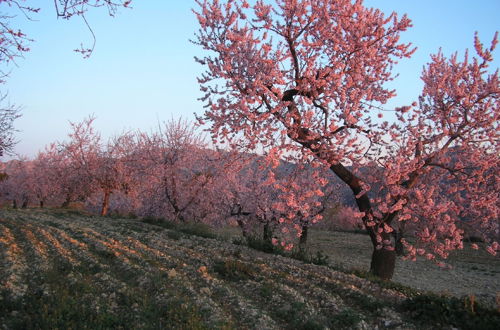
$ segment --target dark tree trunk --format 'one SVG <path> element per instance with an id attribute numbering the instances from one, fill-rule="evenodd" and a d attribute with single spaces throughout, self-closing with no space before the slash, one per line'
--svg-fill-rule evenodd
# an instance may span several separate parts
<path id="1" fill-rule="evenodd" d="M 404 254 L 404 246 L 402 242 L 403 237 L 404 239 L 404 234 L 402 230 L 401 229 L 397 231 L 394 231 L 395 244 L 395 248 L 397 256 L 403 256 Z"/>
<path id="2" fill-rule="evenodd" d="M 63 208 L 67 208 L 69 205 L 71 201 L 71 199 L 69 195 L 68 194 L 65 200 L 61 206 Z"/>
<path id="3" fill-rule="evenodd" d="M 382 279 L 386 280 L 390 280 L 394 273 L 396 257 L 396 253 L 394 250 L 378 249 L 374 248 L 370 268 L 370 272 L 375 275 Z"/>
<path id="4" fill-rule="evenodd" d="M 271 227 L 269 222 L 267 222 L 264 224 L 263 233 L 263 240 L 267 242 L 272 242 L 272 239 L 273 231 Z"/>
<path id="5" fill-rule="evenodd" d="M 250 235 L 249 234 L 244 223 L 241 219 L 237 219 L 237 222 L 242 231 L 242 235 L 245 239 L 246 238 Z"/>
<path id="6" fill-rule="evenodd" d="M 371 204 L 368 194 L 365 193 L 355 199 L 359 210 L 365 213 L 363 220 L 371 239 L 373 250 L 370 271 L 373 274 L 385 280 L 390 280 L 394 274 L 396 253 L 394 250 L 380 249 L 376 248 L 378 244 L 377 237 L 376 228 L 374 227 L 367 226 L 367 223 L 373 215 Z M 360 180 L 341 164 L 338 163 L 331 166 L 330 169 L 343 181 L 349 186 L 355 196 L 356 196 L 362 192 L 362 188 Z M 382 239 L 392 242 L 390 233 L 382 233 Z M 386 223 L 389 224 L 393 217 L 389 217 Z"/>
<path id="7" fill-rule="evenodd" d="M 14 199 L 13 202 L 13 207 L 12 205 L 13 209 L 17 209 L 17 200 Z"/>
<path id="8" fill-rule="evenodd" d="M 23 201 L 23 202 L 21 206 L 22 209 L 26 209 L 28 205 L 28 202 L 29 200 L 25 198 Z"/>
<path id="9" fill-rule="evenodd" d="M 44 200 L 40 200 L 39 204 L 40 208 L 44 208 Z"/>
<path id="10" fill-rule="evenodd" d="M 183 215 L 180 212 L 176 212 L 175 215 L 175 219 L 182 223 L 186 223 L 187 222 Z"/>
<path id="11" fill-rule="evenodd" d="M 405 235 L 405 223 L 403 223 L 405 222 L 399 223 L 399 228 L 395 229 L 393 233 L 393 235 L 395 243 L 395 248 L 397 256 L 403 256 L 405 255 L 404 246 L 402 241 Z"/>
<path id="12" fill-rule="evenodd" d="M 111 192 L 107 191 L 105 191 L 104 194 L 101 211 L 100 215 L 102 216 L 106 216 L 108 212 L 109 206 L 109 202 L 111 194 Z"/>
<path id="13" fill-rule="evenodd" d="M 307 224 L 303 224 L 302 227 L 302 232 L 299 241 L 299 250 L 301 251 L 306 251 L 308 232 L 308 226 Z"/>
<path id="14" fill-rule="evenodd" d="M 405 255 L 404 246 L 401 241 L 401 237 L 395 244 L 395 248 L 397 256 L 403 256 Z"/>
<path id="15" fill-rule="evenodd" d="M 355 198 L 359 211 L 365 214 L 362 220 L 369 233 L 374 250 L 372 256 L 371 266 L 370 271 L 383 279 L 391 279 L 394 272 L 395 264 L 395 250 L 376 250 L 377 244 L 378 246 L 376 228 L 368 226 L 368 222 L 374 220 L 373 210 L 367 193 L 362 194 L 363 189 L 361 180 L 342 164 L 339 162 L 333 162 L 329 169 L 338 176 L 343 182 L 349 186 Z M 329 157 L 321 147 L 316 144 L 315 139 L 309 129 L 302 128 L 297 130 L 289 129 L 288 136 L 313 152 L 319 159 L 328 160 Z M 282 100 L 290 102 L 288 106 L 289 113 L 295 115 L 295 113 L 300 120 L 301 116 L 293 99 L 294 96 L 299 94 L 299 90 L 291 89 L 284 93 Z M 390 224 L 396 213 L 393 213 L 383 220 L 386 224 Z M 384 240 L 387 235 L 382 234 Z"/>
<path id="16" fill-rule="evenodd" d="M 245 225 L 245 222 L 240 218 L 243 216 L 248 216 L 252 214 L 249 212 L 244 212 L 241 205 L 239 204 L 235 204 L 232 208 L 231 213 L 230 211 L 231 216 L 237 217 L 236 218 L 237 224 L 238 224 L 242 231 L 243 238 L 248 238 L 249 234 Z"/>

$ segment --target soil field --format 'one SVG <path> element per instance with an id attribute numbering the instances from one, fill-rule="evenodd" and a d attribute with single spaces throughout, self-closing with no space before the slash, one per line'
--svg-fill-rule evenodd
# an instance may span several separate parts
<path id="1" fill-rule="evenodd" d="M 445 260 L 446 267 L 439 267 L 433 262 L 421 258 L 414 261 L 397 258 L 393 281 L 418 290 L 429 291 L 445 295 L 460 297 L 474 295 L 478 299 L 487 304 L 494 307 L 500 302 L 500 256 L 493 256 L 486 252 L 484 248 L 477 250 L 472 249 L 469 243 L 464 243 L 464 249 L 452 252 L 449 258 Z M 349 232 L 317 230 L 309 230 L 308 248 L 313 255 L 318 251 L 328 257 L 328 263 L 332 268 L 352 271 L 369 271 L 372 247 L 369 237 L 365 234 Z M 233 240 L 241 237 L 240 230 L 236 228 L 225 228 L 224 233 L 228 240 Z M 482 247 L 480 243 L 476 243 Z"/>
<path id="2" fill-rule="evenodd" d="M 445 302 L 443 307 L 453 312 L 457 309 L 470 308 L 471 312 L 459 310 L 456 317 L 468 316 L 466 321 L 440 318 L 442 313 L 434 318 L 422 317 L 422 303 L 414 299 L 424 298 L 431 302 L 441 299 L 417 294 L 397 285 L 375 282 L 327 267 L 310 264 L 277 255 L 268 254 L 218 239 L 199 237 L 186 230 L 167 229 L 136 220 L 103 218 L 62 210 L 0 210 L 0 329 L 52 329 L 56 328 L 119 329 L 141 328 L 156 329 L 369 329 L 471 328 L 481 320 L 489 320 L 483 328 L 495 329 L 500 314 L 492 310 L 485 312 L 474 304 Z M 369 255 L 361 246 L 367 238 L 360 235 L 359 240 L 345 237 L 316 233 L 314 248 L 328 250 L 333 262 L 343 262 L 345 266 L 366 268 L 365 262 L 353 257 Z M 495 261 L 463 265 L 469 272 L 480 265 L 489 272 L 499 268 L 485 268 Z M 497 276 L 485 275 L 493 285 L 491 291 L 498 289 Z M 349 252 L 340 250 L 341 241 L 353 244 Z M 407 270 L 399 264 L 397 278 L 402 278 Z"/>

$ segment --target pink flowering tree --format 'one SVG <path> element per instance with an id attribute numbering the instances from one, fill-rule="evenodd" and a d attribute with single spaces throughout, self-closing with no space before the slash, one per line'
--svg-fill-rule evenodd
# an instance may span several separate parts
<path id="1" fill-rule="evenodd" d="M 53 169 L 51 168 L 53 161 L 50 157 L 50 153 L 43 152 L 39 152 L 36 158 L 32 162 L 32 166 L 33 168 L 31 176 L 33 191 L 33 195 L 36 196 L 37 201 L 40 208 L 44 208 L 47 204 L 53 205 L 58 200 L 60 200 L 59 191 L 56 178 L 52 174 Z"/>
<path id="2" fill-rule="evenodd" d="M 40 184 L 47 182 L 49 186 L 40 187 L 41 190 L 49 192 L 50 198 L 50 204 L 65 207 L 69 206 L 70 203 L 83 200 L 88 194 L 88 182 L 82 182 L 82 178 L 72 163 L 71 159 L 59 143 L 51 143 L 40 153 L 35 160 L 35 166 L 39 172 L 39 176 Z"/>
<path id="3" fill-rule="evenodd" d="M 139 213 L 143 215 L 167 218 L 172 221 L 188 222 L 193 221 L 199 221 L 209 215 L 210 206 L 206 199 L 210 197 L 210 187 L 213 183 L 219 165 L 217 153 L 209 150 L 201 135 L 197 132 L 192 124 L 180 119 L 167 122 L 157 132 L 149 134 L 143 133 L 138 134 L 134 157 L 135 161 L 134 174 L 138 179 L 138 184 L 140 204 Z"/>
<path id="4" fill-rule="evenodd" d="M 13 160 L 7 163 L 7 165 L 3 171 L 8 175 L 0 183 L 0 190 L 4 200 L 11 202 L 13 208 L 27 208 L 31 202 L 35 199 L 33 192 L 33 181 L 31 180 L 32 176 L 33 168 L 32 164 L 26 159 L 23 158 L 18 160 Z"/>
<path id="5" fill-rule="evenodd" d="M 197 0 L 199 7 L 196 13 L 200 26 L 195 42 L 208 53 L 197 61 L 207 68 L 199 79 L 207 109 L 199 121 L 210 123 L 214 140 L 230 140 L 243 136 L 249 149 L 264 148 L 274 160 L 294 153 L 304 161 L 315 159 L 327 167 L 351 189 L 359 211 L 355 216 L 359 217 L 368 230 L 373 247 L 371 273 L 389 280 L 394 273 L 395 257 L 393 231 L 399 222 L 415 223 L 417 243 L 405 243 L 411 259 L 420 254 L 430 259 L 447 256 L 448 251 L 462 247 L 463 226 L 471 226 L 493 237 L 498 234 L 498 95 L 499 91 L 498 72 L 489 73 L 488 68 L 497 37 L 487 49 L 475 38 L 476 58 L 467 55 L 461 61 L 456 54 L 449 59 L 440 53 L 432 56 L 422 75 L 425 86 L 419 102 L 394 110 L 394 120 L 384 122 L 378 108 L 396 94 L 384 85 L 393 79 L 392 67 L 399 59 L 411 56 L 413 50 L 410 45 L 399 42 L 399 34 L 411 26 L 410 20 L 393 13 L 386 17 L 381 11 L 364 7 L 362 1 L 280 0 L 273 2 L 237 0 Z M 494 254 L 500 246 L 493 239 L 487 247 Z"/>
<path id="6" fill-rule="evenodd" d="M 79 123 L 71 123 L 72 129 L 70 136 L 70 140 L 60 145 L 65 155 L 69 160 L 68 166 L 79 182 L 78 187 L 85 187 L 83 197 L 87 198 L 94 194 L 98 193 L 102 201 L 100 209 L 100 215 L 103 216 L 107 215 L 109 208 L 111 195 L 115 192 L 128 189 L 130 179 L 132 180 L 130 169 L 127 165 L 128 156 L 132 152 L 131 148 L 134 144 L 132 135 L 126 133 L 115 137 L 111 139 L 106 143 L 103 142 L 100 135 L 93 127 L 94 118 L 91 117 Z"/>
<path id="7" fill-rule="evenodd" d="M 222 174 L 222 180 L 218 180 L 215 189 L 217 207 L 220 214 L 228 214 L 233 223 L 236 222 L 241 229 L 244 237 L 254 236 L 259 237 L 270 244 L 274 237 L 276 243 L 280 237 L 282 245 L 291 249 L 290 241 L 299 236 L 300 247 L 305 247 L 308 228 L 320 220 L 321 216 L 328 204 L 327 198 L 331 196 L 335 190 L 334 186 L 327 186 L 328 181 L 318 176 L 318 171 L 309 164 L 306 165 L 282 161 L 274 164 L 269 162 L 267 157 L 249 153 L 241 153 L 233 152 L 234 158 L 231 164 Z M 310 180 L 309 176 L 315 176 L 316 180 Z M 256 231 L 262 230 L 262 235 Z"/>

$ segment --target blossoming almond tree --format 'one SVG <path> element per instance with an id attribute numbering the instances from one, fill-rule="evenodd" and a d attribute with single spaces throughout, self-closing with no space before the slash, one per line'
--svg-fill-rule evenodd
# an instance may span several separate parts
<path id="1" fill-rule="evenodd" d="M 327 185 L 328 181 L 318 175 L 325 175 L 309 164 L 302 164 L 283 161 L 274 163 L 264 156 L 253 153 L 244 153 L 233 150 L 229 152 L 220 150 L 223 170 L 218 170 L 216 179 L 211 187 L 210 195 L 214 195 L 212 207 L 216 209 L 222 220 L 226 219 L 233 223 L 237 223 L 242 231 L 243 237 L 247 238 L 251 236 L 260 237 L 265 241 L 271 243 L 272 239 L 278 237 L 283 238 L 282 243 L 284 247 L 291 248 L 289 241 L 300 236 L 300 246 L 305 248 L 308 228 L 320 220 L 321 216 L 330 201 L 325 198 L 334 200 L 333 196 L 338 190 L 335 185 Z M 310 176 L 315 176 L 316 180 L 310 180 Z"/>
<path id="2" fill-rule="evenodd" d="M 208 150 L 202 136 L 195 130 L 194 126 L 184 120 L 180 119 L 167 121 L 156 133 L 147 134 L 139 132 L 133 158 L 135 162 L 134 169 L 135 174 L 139 179 L 138 189 L 142 192 L 138 196 L 141 201 L 142 207 L 138 213 L 149 216 L 164 217 L 170 220 L 183 222 L 198 221 L 207 216 L 211 208 L 206 200 L 210 198 L 210 187 L 214 181 L 219 165 L 217 153 Z"/>
<path id="3" fill-rule="evenodd" d="M 490 234 L 489 252 L 496 253 L 499 247 L 495 240 L 498 235 L 498 138 L 499 94 L 498 72 L 488 73 L 488 67 L 497 41 L 496 36 L 488 49 L 475 38 L 475 48 L 478 58 L 471 58 L 466 54 L 461 62 L 455 54 L 449 60 L 442 54 L 433 55 L 422 76 L 425 85 L 419 104 L 396 109 L 394 122 L 381 122 L 378 107 L 396 94 L 384 84 L 393 79 L 392 68 L 398 59 L 412 56 L 411 45 L 399 42 L 399 34 L 412 25 L 406 16 L 399 18 L 394 12 L 386 18 L 381 11 L 364 7 L 362 1 L 338 0 L 277 0 L 273 2 L 237 0 L 197 0 L 199 7 L 196 13 L 200 26 L 195 42 L 209 53 L 196 60 L 207 68 L 199 79 L 207 109 L 200 121 L 208 121 L 215 140 L 231 140 L 244 136 L 247 141 L 247 149 L 263 148 L 275 159 L 292 154 L 299 155 L 305 160 L 316 159 L 338 176 L 352 190 L 362 220 L 369 232 L 373 248 L 371 272 L 385 279 L 392 278 L 395 265 L 394 240 L 391 235 L 397 222 L 410 222 L 416 227 L 416 244 L 405 243 L 412 259 L 421 254 L 430 259 L 447 256 L 448 251 L 462 247 L 463 226 L 472 226 Z"/>
<path id="4" fill-rule="evenodd" d="M 101 216 L 107 215 L 109 209 L 110 197 L 115 192 L 124 189 L 133 178 L 127 165 L 129 155 L 133 150 L 133 138 L 131 134 L 125 133 L 110 139 L 107 143 L 103 143 L 100 134 L 93 127 L 94 118 L 90 117 L 79 123 L 71 123 L 73 132 L 69 135 L 71 140 L 62 144 L 63 151 L 70 160 L 69 165 L 80 180 L 80 184 L 87 187 L 87 198 L 90 194 L 98 192 L 102 193 Z"/>
<path id="5" fill-rule="evenodd" d="M 22 208 L 27 208 L 30 202 L 34 199 L 32 173 L 33 175 L 33 165 L 26 159 L 20 159 L 18 160 L 14 160 L 9 162 L 5 169 L 7 176 L 0 184 L 0 195 L 3 195 L 3 199 L 12 202 L 12 207 L 15 208 L 21 207 Z"/>
<path id="6" fill-rule="evenodd" d="M 50 191 L 50 202 L 53 206 L 55 204 L 66 208 L 70 203 L 84 199 L 88 194 L 88 189 L 89 185 L 87 180 L 83 181 L 77 170 L 72 164 L 72 160 L 59 143 L 50 143 L 37 157 L 38 168 L 42 171 L 35 174 L 40 177 L 41 182 L 46 182 L 51 186 L 44 188 Z M 47 179 L 42 179 L 43 176 Z"/>

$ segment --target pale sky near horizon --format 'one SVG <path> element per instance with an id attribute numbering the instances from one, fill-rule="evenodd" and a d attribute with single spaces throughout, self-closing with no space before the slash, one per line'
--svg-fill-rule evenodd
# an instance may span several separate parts
<path id="1" fill-rule="evenodd" d="M 197 100 L 200 94 L 196 78 L 203 68 L 192 59 L 202 54 L 201 49 L 189 42 L 198 28 L 196 19 L 191 10 L 196 4 L 191 0 L 133 0 L 131 10 L 121 9 L 116 17 L 110 18 L 103 9 L 93 10 L 87 17 L 98 39 L 93 55 L 88 60 L 71 51 L 82 43 L 91 44 L 92 38 L 83 21 L 76 17 L 69 21 L 57 19 L 51 1 L 44 1 L 41 13 L 33 16 L 34 21 L 28 21 L 19 14 L 13 23 L 34 40 L 24 59 L 17 60 L 18 67 L 11 67 L 10 77 L 0 90 L 8 95 L 10 102 L 22 106 L 22 117 L 15 121 L 19 143 L 14 150 L 19 154 L 33 157 L 49 143 L 65 139 L 69 131 L 69 121 L 78 122 L 93 113 L 96 117 L 95 127 L 106 137 L 127 130 L 154 130 L 161 121 L 181 117 L 194 120 L 194 112 L 201 114 L 203 104 Z M 458 50 L 461 56 L 466 48 L 473 49 L 473 34 L 477 30 L 483 43 L 489 45 L 495 32 L 500 30 L 500 1 L 496 0 L 423 0 L 419 1 L 401 0 L 365 0 L 365 5 L 379 8 L 387 13 L 394 11 L 401 15 L 406 13 L 413 22 L 413 28 L 402 34 L 402 41 L 411 41 L 418 49 L 411 59 L 404 60 L 394 69 L 401 76 L 391 85 L 399 94 L 385 108 L 408 104 L 414 101 L 421 91 L 420 75 L 423 65 L 429 61 L 429 54 L 434 53 L 441 47 L 446 56 Z M 498 68 L 500 62 L 497 58 L 492 69 Z M 0 4 L 0 12 L 6 11 L 4 4 Z M 498 58 L 500 53 L 497 49 L 494 55 Z"/>

